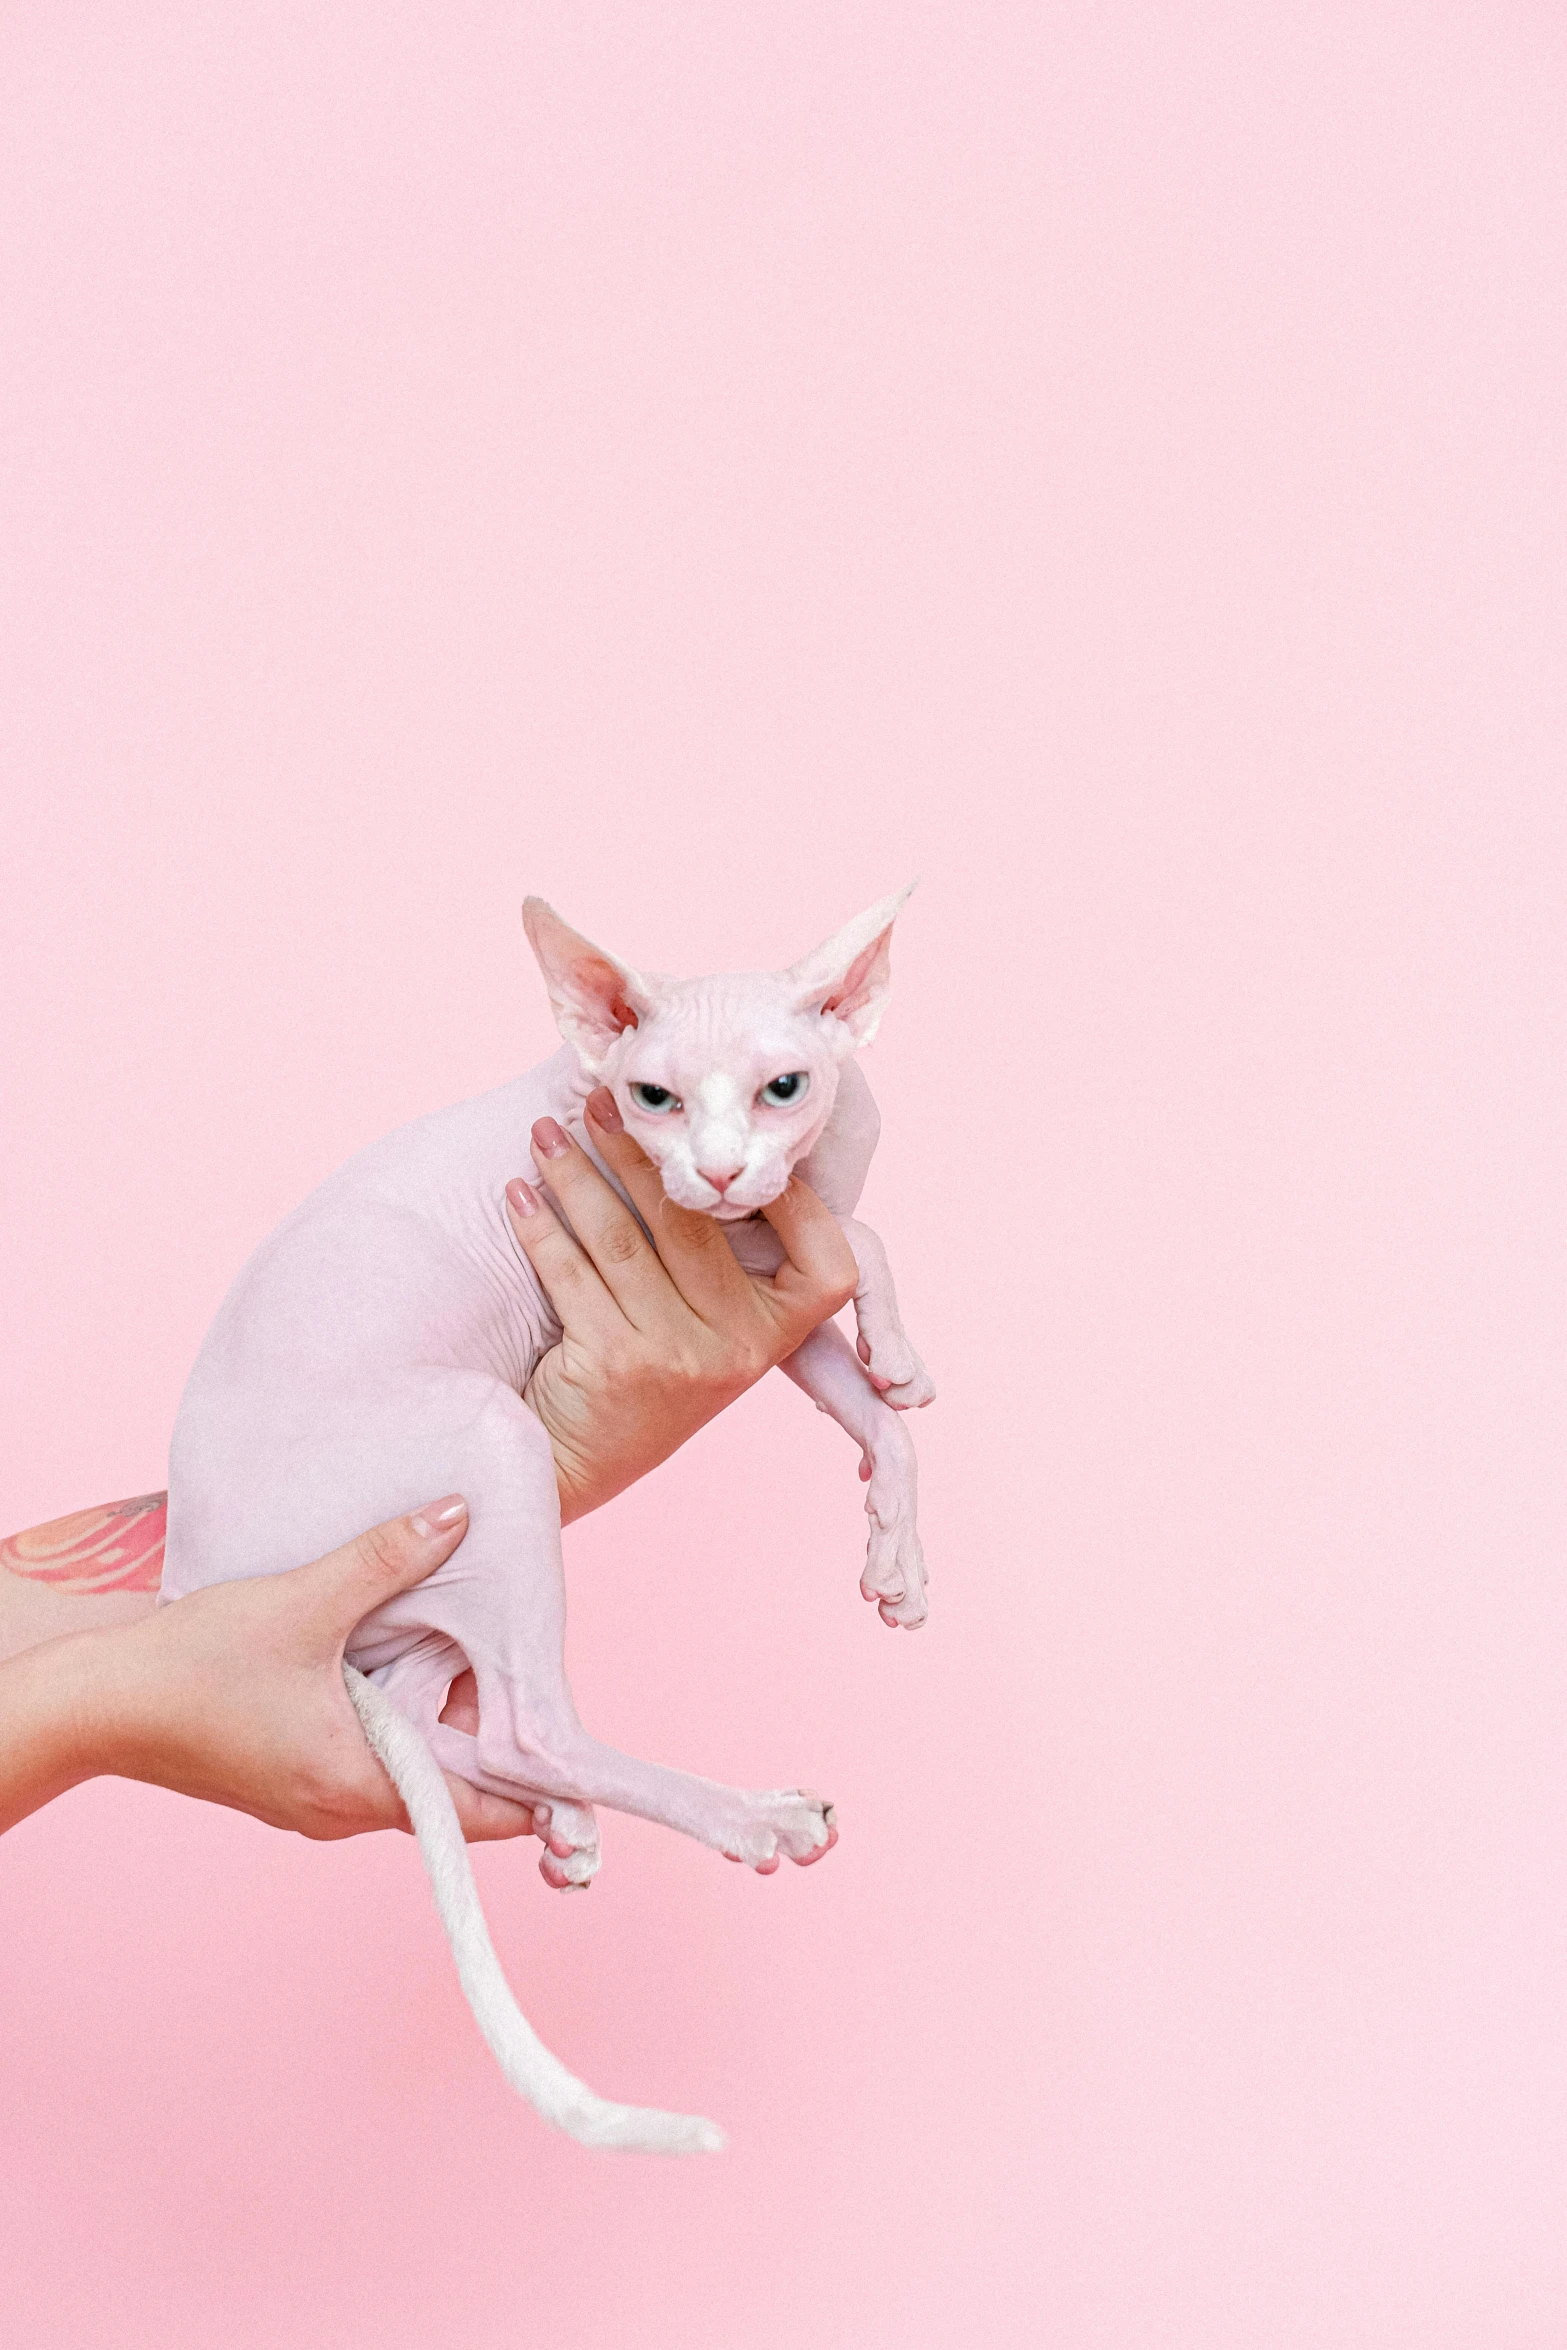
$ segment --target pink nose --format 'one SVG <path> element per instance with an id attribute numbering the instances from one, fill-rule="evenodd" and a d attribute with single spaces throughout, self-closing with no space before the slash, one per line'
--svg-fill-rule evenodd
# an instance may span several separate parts
<path id="1" fill-rule="evenodd" d="M 699 1175 L 722 1195 L 736 1177 L 742 1171 L 742 1167 L 732 1167 L 726 1170 L 713 1170 L 699 1166 L 696 1170 Z"/>

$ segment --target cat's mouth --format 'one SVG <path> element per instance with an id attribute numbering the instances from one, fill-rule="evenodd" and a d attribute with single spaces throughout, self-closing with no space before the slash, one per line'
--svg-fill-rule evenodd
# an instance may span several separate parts
<path id="1" fill-rule="evenodd" d="M 701 1214 L 726 1225 L 753 1220 L 761 1216 L 762 1210 L 756 1207 L 747 1207 L 735 1202 L 721 1202 L 711 1207 L 702 1206 L 689 1211 Z M 673 1204 L 683 1205 L 676 1199 Z M 673 1199 L 674 1194 L 665 1194 Z"/>

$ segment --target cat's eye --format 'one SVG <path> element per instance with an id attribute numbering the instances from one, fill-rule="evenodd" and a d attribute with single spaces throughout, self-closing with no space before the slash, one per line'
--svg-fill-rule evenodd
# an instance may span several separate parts
<path id="1" fill-rule="evenodd" d="M 633 1082 L 629 1088 L 633 1101 L 642 1109 L 653 1114 L 666 1114 L 679 1109 L 681 1105 L 677 1096 L 670 1090 L 656 1084 Z"/>
<path id="2" fill-rule="evenodd" d="M 782 1075 L 761 1089 L 759 1100 L 769 1106 L 791 1106 L 803 1098 L 809 1087 L 809 1074 L 803 1071 Z"/>

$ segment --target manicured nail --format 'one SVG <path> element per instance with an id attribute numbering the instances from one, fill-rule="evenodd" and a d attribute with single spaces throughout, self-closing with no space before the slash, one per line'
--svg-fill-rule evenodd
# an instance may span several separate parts
<path id="1" fill-rule="evenodd" d="M 509 1183 L 506 1190 L 507 1199 L 520 1217 L 529 1218 L 537 1212 L 540 1202 L 537 1194 L 522 1178 L 516 1178 Z"/>
<path id="2" fill-rule="evenodd" d="M 569 1148 L 568 1139 L 559 1124 L 551 1118 L 544 1118 L 534 1124 L 531 1131 L 537 1153 L 551 1159 L 559 1158 L 567 1154 Z"/>
<path id="3" fill-rule="evenodd" d="M 586 1107 L 589 1115 L 602 1132 L 619 1133 L 624 1131 L 624 1123 L 610 1088 L 600 1087 L 589 1096 Z"/>
<path id="4" fill-rule="evenodd" d="M 447 1531 L 468 1515 L 466 1500 L 460 1495 L 451 1495 L 424 1507 L 412 1519 L 413 1530 L 423 1539 L 434 1539 L 438 1533 Z"/>

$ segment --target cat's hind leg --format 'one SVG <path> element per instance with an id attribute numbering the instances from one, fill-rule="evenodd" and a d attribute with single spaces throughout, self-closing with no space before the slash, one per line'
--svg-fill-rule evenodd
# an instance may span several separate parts
<path id="1" fill-rule="evenodd" d="M 469 1503 L 469 1529 L 462 1544 L 440 1570 L 356 1626 L 347 1659 L 368 1675 L 448 1766 L 482 1784 L 470 1761 L 476 1742 L 453 1731 L 479 1728 L 476 1671 L 483 1662 L 530 1686 L 532 1716 L 574 1715 L 563 1673 L 564 1595 L 560 1561 L 558 1500 L 550 1445 L 541 1425 L 514 1392 L 486 1374 L 454 1367 L 423 1366 L 382 1384 L 353 1425 L 320 1440 L 297 1508 L 325 1493 L 343 1524 L 377 1517 L 432 1490 L 460 1491 Z M 520 1756 L 490 1788 L 530 1807 L 545 1850 L 539 1871 L 554 1888 L 584 1887 L 600 1867 L 600 1838 L 591 1805 L 529 1780 Z M 331 1528 L 303 1523 L 287 1547 L 308 1553 Z"/>
<path id="2" fill-rule="evenodd" d="M 896 1409 L 876 1392 L 843 1332 L 830 1322 L 822 1324 L 780 1367 L 826 1413 L 835 1419 L 861 1447 L 869 1526 L 868 1553 L 860 1587 L 866 1598 L 877 1602 L 882 1620 L 890 1626 L 913 1629 L 923 1624 L 927 1617 L 926 1575 L 917 1526 L 917 1468 L 912 1440 Z"/>

